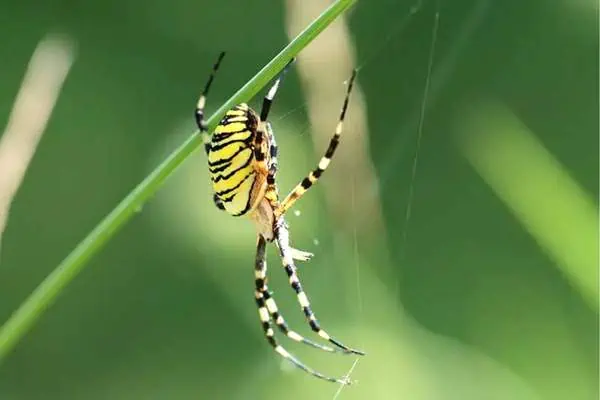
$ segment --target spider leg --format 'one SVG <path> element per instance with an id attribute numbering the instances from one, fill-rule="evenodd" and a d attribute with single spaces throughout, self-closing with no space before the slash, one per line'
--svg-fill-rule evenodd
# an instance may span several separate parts
<path id="1" fill-rule="evenodd" d="M 280 84 L 291 65 L 296 59 L 291 59 L 279 75 L 265 97 L 264 97 L 260 115 L 260 121 L 267 121 L 271 106 L 274 98 L 278 90 Z"/>
<path id="2" fill-rule="evenodd" d="M 278 154 L 278 148 L 273 131 L 271 124 L 267 121 L 265 121 L 265 128 L 267 136 L 269 140 L 270 145 L 269 152 L 270 155 L 267 178 L 267 183 L 268 187 L 267 191 L 273 193 L 276 202 L 278 202 L 278 189 L 276 183 L 276 176 L 278 169 L 278 162 L 277 158 Z"/>
<path id="3" fill-rule="evenodd" d="M 276 182 L 276 176 L 278 168 L 278 163 L 277 159 L 278 153 L 278 148 L 274 134 L 270 123 L 266 121 L 266 132 L 269 139 L 270 147 L 269 151 L 270 155 L 269 165 L 267 179 L 267 189 L 265 197 L 268 199 L 273 209 L 277 209 L 279 205 L 278 198 L 278 188 Z M 315 254 L 308 252 L 293 248 L 291 248 L 292 257 L 296 260 L 303 261 L 309 261 Z"/>
<path id="4" fill-rule="evenodd" d="M 296 293 L 298 301 L 310 327 L 316 333 L 322 338 L 328 341 L 345 352 L 360 355 L 366 354 L 362 351 L 350 348 L 331 336 L 324 330 L 321 327 L 317 319 L 310 306 L 309 300 L 303 289 L 296 271 L 297 269 L 294 263 L 291 249 L 289 243 L 289 233 L 284 220 L 281 217 L 275 229 L 275 240 L 279 249 L 283 265 L 289 280 L 290 285 Z"/>
<path id="5" fill-rule="evenodd" d="M 225 210 L 225 206 L 224 206 L 222 201 L 218 198 L 218 197 L 216 193 L 213 196 L 213 201 L 216 207 L 221 210 Z"/>
<path id="6" fill-rule="evenodd" d="M 210 147 L 211 136 L 208 132 L 208 128 L 206 122 L 204 114 L 204 110 L 206 102 L 206 98 L 217 71 L 219 67 L 221 62 L 225 55 L 225 52 L 221 52 L 217 60 L 213 66 L 212 71 L 201 95 L 198 101 L 195 112 L 195 118 L 202 137 L 206 153 L 208 154 Z"/>
<path id="7" fill-rule="evenodd" d="M 354 70 L 348 84 L 346 95 L 341 111 L 340 117 L 334 134 L 331 139 L 327 150 L 325 154 L 321 159 L 316 169 L 310 172 L 286 197 L 275 211 L 275 216 L 278 217 L 282 215 L 301 197 L 306 193 L 313 184 L 315 184 L 329 165 L 337 147 L 343 130 L 343 124 L 356 74 L 356 70 Z"/>
<path id="8" fill-rule="evenodd" d="M 268 140 L 269 146 L 269 157 L 267 177 L 266 180 L 267 184 L 267 188 L 265 196 L 269 201 L 273 209 L 277 209 L 279 205 L 279 201 L 278 188 L 276 184 L 276 176 L 278 169 L 278 148 L 271 124 L 267 119 L 273 99 L 283 78 L 289 67 L 294 60 L 292 60 L 284 69 L 263 100 L 263 106 L 261 110 L 261 126 L 263 130 L 259 129 L 260 132 L 264 131 Z M 291 249 L 293 259 L 301 261 L 307 261 L 314 257 L 312 253 L 296 249 Z"/>
<path id="9" fill-rule="evenodd" d="M 254 144 L 255 152 L 254 156 L 259 166 L 267 172 L 267 183 L 269 188 L 274 189 L 275 180 L 275 176 L 277 169 L 277 148 L 268 119 L 272 103 L 282 81 L 290 66 L 294 62 L 293 58 L 284 68 L 275 81 L 265 96 L 263 102 L 260 113 L 260 120 L 257 129 L 257 133 Z M 265 159 L 267 155 L 267 149 L 264 148 L 263 142 L 266 138 L 269 142 L 269 165 L 267 165 Z M 276 194 L 276 189 L 274 193 Z"/>
<path id="10" fill-rule="evenodd" d="M 330 352 L 336 352 L 339 350 L 319 344 L 305 338 L 289 328 L 285 320 L 278 310 L 276 303 L 270 292 L 266 283 L 267 279 L 266 246 L 266 241 L 263 236 L 258 235 L 257 246 L 257 253 L 255 263 L 255 275 L 256 297 L 261 296 L 264 300 L 265 305 L 271 318 L 283 334 L 295 341 L 304 343 L 317 348 Z"/>
<path id="11" fill-rule="evenodd" d="M 307 344 L 323 350 L 333 352 L 337 350 L 315 343 L 290 330 L 282 316 L 278 311 L 274 300 L 268 290 L 266 283 L 266 274 L 267 270 L 266 261 L 266 241 L 262 235 L 258 235 L 256 260 L 255 269 L 255 286 L 256 284 L 255 298 L 263 331 L 266 339 L 277 353 L 297 367 L 318 378 L 328 381 L 347 385 L 351 383 L 347 378 L 336 378 L 327 376 L 305 365 L 278 343 L 274 335 L 272 324 L 272 320 L 285 335 L 293 340 Z"/>

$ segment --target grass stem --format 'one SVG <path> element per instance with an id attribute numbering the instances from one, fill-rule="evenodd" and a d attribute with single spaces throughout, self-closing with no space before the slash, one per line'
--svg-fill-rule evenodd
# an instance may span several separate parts
<path id="1" fill-rule="evenodd" d="M 158 191 L 162 184 L 201 144 L 200 132 L 195 132 L 123 199 L 71 252 L 41 283 L 9 318 L 7 322 L 0 328 L 0 363 L 23 337 L 62 291 L 82 270 L 87 263 L 119 230 L 152 195 Z M 236 104 L 247 101 L 255 95 L 284 68 L 283 67 L 340 15 L 357 0 L 337 0 L 316 19 L 214 113 L 208 120 L 209 129 L 213 129 L 225 113 Z"/>

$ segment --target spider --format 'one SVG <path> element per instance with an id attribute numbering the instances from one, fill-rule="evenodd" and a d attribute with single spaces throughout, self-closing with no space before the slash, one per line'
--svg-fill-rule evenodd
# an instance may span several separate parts
<path id="1" fill-rule="evenodd" d="M 281 82 L 292 61 L 284 69 L 276 79 L 265 97 L 259 115 L 245 103 L 235 106 L 226 113 L 211 136 L 208 131 L 204 110 L 208 92 L 225 53 L 219 55 L 197 104 L 195 118 L 201 133 L 208 160 L 209 172 L 214 192 L 213 200 L 217 207 L 234 216 L 248 215 L 255 223 L 257 230 L 257 247 L 255 263 L 255 299 L 265 338 L 277 353 L 297 367 L 318 378 L 343 384 L 351 383 L 347 378 L 336 378 L 325 375 L 307 366 L 284 348 L 275 337 L 273 323 L 288 338 L 328 352 L 364 355 L 362 351 L 350 348 L 328 334 L 320 325 L 311 308 L 309 300 L 300 282 L 294 260 L 308 261 L 313 255 L 291 247 L 288 228 L 284 216 L 287 210 L 314 185 L 328 166 L 339 142 L 351 91 L 356 74 L 355 69 L 350 79 L 338 123 L 328 148 L 317 167 L 311 172 L 280 202 L 276 180 L 278 150 L 272 128 L 268 118 L 272 103 Z M 295 291 L 298 302 L 310 327 L 317 335 L 331 343 L 333 347 L 327 346 L 311 341 L 289 328 L 267 285 L 266 242 L 275 242 L 291 287 Z"/>

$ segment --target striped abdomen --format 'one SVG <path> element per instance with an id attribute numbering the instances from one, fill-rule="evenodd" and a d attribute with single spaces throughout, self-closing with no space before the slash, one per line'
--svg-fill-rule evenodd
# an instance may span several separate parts
<path id="1" fill-rule="evenodd" d="M 254 142 L 257 126 L 257 119 L 255 113 L 245 104 L 240 104 L 227 112 L 213 133 L 208 154 L 209 171 L 214 191 L 228 213 L 238 217 L 251 209 L 252 194 L 256 179 L 256 173 L 254 169 Z"/>

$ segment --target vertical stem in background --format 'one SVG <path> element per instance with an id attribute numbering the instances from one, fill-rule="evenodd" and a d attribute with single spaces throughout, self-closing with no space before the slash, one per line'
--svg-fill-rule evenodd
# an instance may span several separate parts
<path id="1" fill-rule="evenodd" d="M 362 92 L 358 84 L 355 84 L 340 145 L 333 161 L 334 166 L 327 170 L 327 179 L 319 183 L 324 186 L 330 211 L 336 225 L 351 235 L 357 224 L 359 229 L 358 233 L 362 241 L 382 237 L 383 226 L 377 179 L 369 154 L 366 110 Z M 348 79 L 352 70 L 355 66 L 353 47 L 345 20 L 341 19 L 331 25 L 330 29 L 314 41 L 298 58 L 297 66 L 308 102 L 308 113 L 311 125 L 312 137 L 316 152 L 319 156 L 325 151 L 327 143 L 333 133 L 342 102 L 345 88 L 342 83 Z M 327 4 L 328 0 L 287 0 L 287 31 L 290 38 L 296 33 Z M 351 193 L 353 178 L 359 185 L 355 194 Z M 355 207 L 349 200 L 355 195 Z"/>
<path id="2" fill-rule="evenodd" d="M 353 241 L 356 281 L 356 295 L 351 303 L 358 301 L 358 318 L 362 321 L 366 321 L 361 313 L 363 300 L 361 286 L 359 243 L 382 254 L 387 254 L 382 215 L 378 190 L 378 183 L 374 168 L 369 156 L 366 114 L 364 98 L 359 84 L 360 74 L 354 87 L 344 126 L 340 145 L 332 161 L 336 165 L 327 170 L 328 178 L 320 183 L 324 186 L 330 214 L 337 228 L 341 229 Z M 352 69 L 356 67 L 354 53 L 346 22 L 343 18 L 331 25 L 330 29 L 313 42 L 298 59 L 297 66 L 304 87 L 313 141 L 317 155 L 322 156 L 334 131 L 343 99 L 344 89 L 343 82 L 349 79 Z M 326 4 L 328 0 L 288 0 L 286 3 L 288 36 L 292 36 Z M 350 377 L 359 360 L 355 361 L 346 376 Z M 337 399 L 344 386 L 340 386 L 332 398 Z"/>
<path id="3" fill-rule="evenodd" d="M 73 54 L 72 45 L 67 40 L 54 37 L 46 37 L 37 46 L 32 56 L 4 132 L 0 140 L 0 242 L 7 222 L 10 206 L 43 134 L 65 79 L 73 62 Z"/>

